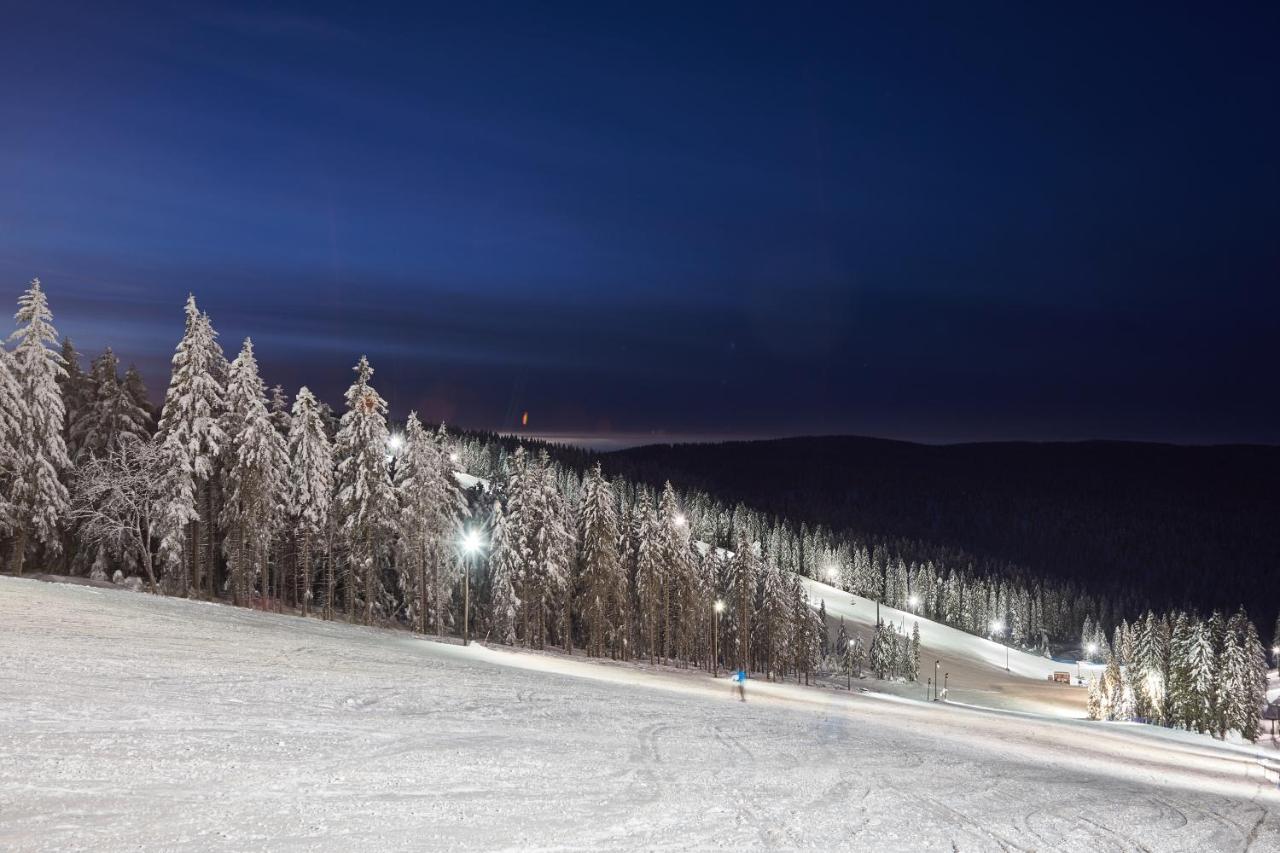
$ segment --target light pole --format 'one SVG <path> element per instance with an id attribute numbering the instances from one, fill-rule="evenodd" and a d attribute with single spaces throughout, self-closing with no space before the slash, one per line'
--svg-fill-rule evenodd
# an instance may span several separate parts
<path id="1" fill-rule="evenodd" d="M 713 678 L 718 677 L 718 639 L 720 614 L 724 609 L 725 605 L 723 600 L 718 599 L 713 603 L 714 619 L 713 642 Z"/>
<path id="2" fill-rule="evenodd" d="M 944 685 L 942 693 L 942 697 L 945 702 L 947 694 L 948 689 L 948 685 L 949 673 L 944 673 Z"/>
<path id="3" fill-rule="evenodd" d="M 853 665 L 852 655 L 854 644 L 854 640 L 850 639 L 848 642 L 848 648 L 846 652 L 847 660 L 847 688 L 851 693 L 851 677 Z"/>
<path id="4" fill-rule="evenodd" d="M 993 620 L 991 623 L 991 631 L 993 635 L 999 637 L 1003 636 L 1004 628 L 1003 623 L 999 620 Z M 1002 644 L 1004 644 L 1006 649 L 1006 671 L 1009 671 L 1009 648 L 1008 643 L 1002 640 Z"/>
<path id="5" fill-rule="evenodd" d="M 940 660 L 935 660 L 935 672 L 932 680 L 934 696 L 932 700 L 937 701 L 938 681 L 938 677 L 940 664 Z"/>
<path id="6" fill-rule="evenodd" d="M 479 533 L 474 530 L 468 530 L 463 536 L 460 542 L 460 547 L 463 555 L 464 589 L 463 646 L 469 645 L 469 582 L 471 558 L 481 549 L 483 544 Z"/>

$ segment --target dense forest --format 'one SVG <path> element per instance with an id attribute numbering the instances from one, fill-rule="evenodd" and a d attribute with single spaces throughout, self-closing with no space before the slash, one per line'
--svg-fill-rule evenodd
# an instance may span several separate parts
<path id="1" fill-rule="evenodd" d="M 1125 442 L 1005 443 L 935 446 L 857 437 L 810 437 L 703 445 L 650 445 L 603 455 L 605 469 L 648 484 L 669 481 L 785 517 L 884 542 L 918 560 L 972 563 L 984 572 L 1018 567 L 1040 576 L 1075 581 L 1120 598 L 1130 618 L 1147 609 L 1233 610 L 1243 605 L 1262 617 L 1280 600 L 1280 497 L 1280 446 L 1189 447 Z"/>

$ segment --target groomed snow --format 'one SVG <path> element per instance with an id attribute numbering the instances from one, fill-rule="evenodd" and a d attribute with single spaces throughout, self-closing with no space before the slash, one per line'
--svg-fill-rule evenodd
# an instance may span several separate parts
<path id="1" fill-rule="evenodd" d="M 734 700 L 727 684 L 696 673 L 439 643 L 404 634 L 121 591 L 0 577 L 0 849 L 116 850 L 694 849 L 761 847 L 874 850 L 1280 850 L 1280 797 L 1256 760 L 1259 749 L 1132 725 L 1100 724 L 930 703 L 892 696 L 752 682 L 745 705 Z"/>

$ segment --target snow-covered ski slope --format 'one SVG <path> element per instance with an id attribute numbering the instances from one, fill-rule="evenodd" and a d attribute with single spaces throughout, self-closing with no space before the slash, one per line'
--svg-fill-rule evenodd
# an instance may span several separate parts
<path id="1" fill-rule="evenodd" d="M 905 611 L 880 605 L 880 619 L 910 634 L 914 625 L 919 624 L 922 645 L 936 652 L 968 662 L 985 664 L 993 670 L 1006 671 L 1006 647 L 999 642 L 976 636 Z M 846 622 L 867 628 L 874 627 L 878 607 L 875 601 L 855 596 L 823 583 L 807 578 L 801 578 L 815 607 L 820 600 L 825 602 L 828 615 L 832 617 L 844 617 Z M 1056 671 L 1070 670 L 1073 681 L 1076 675 L 1076 664 L 1065 664 L 1010 648 L 1007 653 L 1008 671 L 1014 675 L 1045 682 Z M 1103 668 L 1084 663 L 1082 672 L 1087 676 L 1091 670 Z"/>
<path id="2" fill-rule="evenodd" d="M 1138 726 L 1094 724 L 791 685 L 750 683 L 747 703 L 736 702 L 726 683 L 698 673 L 438 643 L 406 634 L 121 591 L 0 577 L 0 850 L 573 850 L 801 848 L 825 850 L 1280 850 L 1280 797 L 1257 761 L 1258 750 Z"/>

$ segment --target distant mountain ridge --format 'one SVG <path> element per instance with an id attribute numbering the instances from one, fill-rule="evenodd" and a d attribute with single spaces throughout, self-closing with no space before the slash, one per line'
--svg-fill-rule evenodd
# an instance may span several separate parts
<path id="1" fill-rule="evenodd" d="M 1231 609 L 1242 604 L 1263 620 L 1271 619 L 1280 603 L 1280 447 L 1263 445 L 1185 446 L 1121 441 L 980 443 L 935 445 L 850 436 L 644 446 L 600 454 L 607 471 L 656 484 L 665 480 L 791 518 L 882 539 L 903 538 L 964 550 L 988 560 L 1015 563 L 1034 573 L 1076 579 L 1092 585 L 1119 582 L 1140 592 L 1154 604 Z"/>

